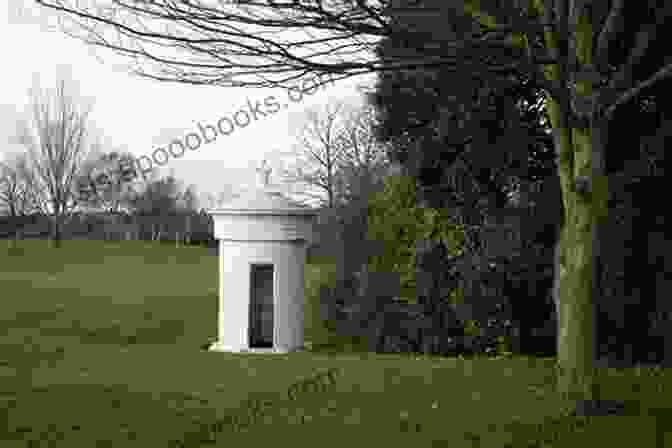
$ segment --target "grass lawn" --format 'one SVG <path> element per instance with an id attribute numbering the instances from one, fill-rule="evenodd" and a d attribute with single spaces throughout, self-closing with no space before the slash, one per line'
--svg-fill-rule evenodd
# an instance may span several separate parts
<path id="1" fill-rule="evenodd" d="M 672 379 L 664 370 L 605 369 L 602 381 L 604 397 L 626 400 L 637 410 L 629 415 L 580 419 L 560 416 L 560 400 L 553 394 L 553 359 L 448 359 L 367 354 L 298 353 L 287 355 L 242 355 L 204 352 L 199 346 L 216 337 L 218 260 L 205 249 L 136 242 L 65 241 L 61 250 L 50 249 L 46 241 L 22 241 L 20 251 L 9 254 L 7 241 L 0 241 L 0 448 L 36 446 L 79 447 L 132 447 L 207 446 L 203 428 L 239 408 L 246 398 L 264 398 L 271 403 L 261 420 L 241 432 L 221 431 L 209 446 L 260 446 L 264 441 L 310 447 L 374 446 L 397 447 L 522 447 L 539 446 L 672 447 L 672 432 L 662 437 L 665 428 L 672 431 Z M 340 369 L 335 386 L 325 392 L 302 392 L 291 402 L 285 393 L 290 385 L 329 367 Z M 326 266 L 307 266 L 308 291 L 306 340 L 319 341 L 327 335 L 319 324 L 313 295 Z"/>

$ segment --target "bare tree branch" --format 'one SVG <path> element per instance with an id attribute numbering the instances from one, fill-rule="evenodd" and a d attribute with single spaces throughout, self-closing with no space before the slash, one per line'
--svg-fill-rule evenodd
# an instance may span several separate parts
<path id="1" fill-rule="evenodd" d="M 313 108 L 306 113 L 305 122 L 299 136 L 299 141 L 294 149 L 297 162 L 295 166 L 284 173 L 286 181 L 297 182 L 322 191 L 322 200 L 326 194 L 326 205 L 332 208 L 349 199 L 362 188 L 357 183 L 366 182 L 369 177 L 373 180 L 382 177 L 378 172 L 381 166 L 387 163 L 387 156 L 384 149 L 375 139 L 372 128 L 374 118 L 372 108 L 367 106 L 360 108 L 349 107 L 339 102 L 333 102 L 322 108 Z"/>
<path id="2" fill-rule="evenodd" d="M 601 30 L 597 38 L 596 51 L 596 66 L 601 67 L 607 66 L 606 65 L 607 58 L 610 51 L 610 46 L 623 31 L 625 0 L 613 0 L 609 13 Z"/>
<path id="3" fill-rule="evenodd" d="M 634 98 L 644 89 L 672 75 L 672 61 L 660 69 L 650 77 L 634 86 L 630 89 L 624 92 L 612 103 L 605 108 L 605 116 L 608 117 L 612 116 L 615 109 L 620 105 Z"/>
<path id="4" fill-rule="evenodd" d="M 156 80 L 238 87 L 282 87 L 310 72 L 330 73 L 341 79 L 371 72 L 437 66 L 458 66 L 471 53 L 465 50 L 485 45 L 511 47 L 507 39 L 515 30 L 508 26 L 494 25 L 486 26 L 470 17 L 479 26 L 462 42 L 443 41 L 439 47 L 428 43 L 435 40 L 421 28 L 411 29 L 392 19 L 395 10 L 390 2 L 350 1 L 323 2 L 319 1 L 285 2 L 267 1 L 211 2 L 192 0 L 180 2 L 166 2 L 131 0 L 116 0 L 106 8 L 95 4 L 86 7 L 70 0 L 35 0 L 39 4 L 64 13 L 77 30 L 65 30 L 67 34 L 91 44 L 111 49 L 135 61 L 134 74 Z M 373 50 L 381 38 L 392 35 L 404 35 L 409 45 L 420 53 L 419 58 L 378 61 Z M 407 14 L 431 14 L 440 7 L 427 4 L 404 10 Z M 141 59 L 154 67 L 149 71 L 137 64 Z M 105 31 L 116 31 L 114 42 Z M 539 24 L 532 20 L 528 26 L 535 27 Z M 515 67 L 499 67 L 509 72 Z M 475 68 L 483 61 L 472 61 Z M 453 53 L 460 49 L 460 59 Z"/>
<path id="5" fill-rule="evenodd" d="M 343 106 L 339 103 L 333 103 L 322 109 L 313 108 L 306 113 L 305 122 L 300 132 L 299 141 L 294 151 L 299 163 L 292 169 L 285 172 L 285 178 L 291 182 L 297 182 L 306 184 L 310 187 L 316 187 L 324 192 L 327 196 L 328 207 L 334 207 L 336 203 L 335 180 L 335 174 L 338 168 L 338 159 L 337 152 L 338 118 Z"/>

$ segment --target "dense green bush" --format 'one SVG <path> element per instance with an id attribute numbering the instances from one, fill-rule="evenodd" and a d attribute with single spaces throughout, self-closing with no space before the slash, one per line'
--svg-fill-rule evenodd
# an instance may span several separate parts
<path id="1" fill-rule="evenodd" d="M 377 351 L 403 351 L 443 353 L 455 346 L 453 338 L 462 332 L 462 323 L 457 320 L 450 305 L 461 301 L 463 295 L 456 282 L 451 280 L 452 269 L 444 269 L 445 278 L 438 293 L 431 291 L 434 279 L 426 279 L 419 275 L 426 272 L 420 264 L 428 261 L 441 269 L 443 265 L 425 256 L 422 247 L 432 245 L 441 247 L 443 260 L 447 258 L 455 260 L 464 254 L 464 229 L 449 218 L 447 211 L 425 207 L 418 203 L 415 179 L 409 176 L 398 175 L 387 178 L 383 189 L 369 198 L 367 236 L 371 247 L 378 249 L 369 255 L 365 269 L 359 280 L 366 279 L 364 287 L 360 284 L 360 294 L 363 301 L 376 303 L 362 308 L 368 312 L 369 327 L 376 329 L 368 337 L 375 339 L 368 344 Z M 393 279 L 399 283 L 398 293 L 392 296 Z M 396 279 L 390 278 L 390 274 L 396 275 Z"/>
<path id="2" fill-rule="evenodd" d="M 472 292 L 466 293 L 462 286 L 458 263 L 466 257 L 464 228 L 451 220 L 447 210 L 429 208 L 418 204 L 415 181 L 411 176 L 388 176 L 382 190 L 368 198 L 366 210 L 367 216 L 366 241 L 353 242 L 351 237 L 344 245 L 356 245 L 368 251 L 365 265 L 351 277 L 345 276 L 331 278 L 321 284 L 320 298 L 323 320 L 332 334 L 347 339 L 357 340 L 373 351 L 449 353 L 498 354 L 514 351 L 513 321 L 509 304 L 504 297 L 483 296 Z M 457 308 L 477 310 L 477 312 L 458 313 Z M 400 286 L 395 294 L 395 282 Z"/>
<path id="3" fill-rule="evenodd" d="M 395 272 L 400 275 L 402 298 L 407 301 L 414 302 L 417 296 L 417 246 L 426 241 L 440 241 L 446 248 L 449 256 L 457 257 L 462 255 L 464 246 L 464 235 L 462 227 L 452 222 L 445 211 L 420 206 L 417 202 L 417 194 L 415 180 L 409 176 L 397 175 L 386 178 L 384 190 L 373 196 L 369 201 L 368 236 L 370 240 L 382 242 L 380 252 L 369 258 L 368 268 L 373 272 Z M 459 291 L 456 289 L 450 292 L 452 298 L 459 298 Z"/>
<path id="4" fill-rule="evenodd" d="M 379 253 L 369 257 L 368 269 L 373 272 L 394 272 L 400 275 L 401 289 L 400 299 L 406 303 L 419 304 L 425 313 L 421 317 L 428 322 L 418 322 L 414 325 L 406 325 L 407 335 L 381 335 L 410 340 L 413 328 L 424 327 L 424 338 L 456 340 L 456 348 L 447 342 L 439 352 L 443 352 L 447 347 L 458 352 L 498 355 L 516 350 L 518 333 L 509 298 L 501 295 L 504 291 L 498 283 L 507 275 L 503 272 L 492 272 L 494 283 L 490 282 L 500 294 L 487 295 L 464 291 L 461 279 L 463 274 L 458 267 L 459 261 L 471 255 L 465 253 L 465 228 L 451 220 L 447 210 L 424 207 L 418 204 L 415 180 L 408 176 L 394 176 L 386 179 L 385 189 L 370 199 L 369 206 L 368 237 L 372 240 L 382 242 Z M 462 308 L 472 310 L 466 313 L 459 313 L 458 319 L 450 319 L 451 312 Z M 409 308 L 406 320 L 410 322 L 415 309 Z M 462 331 L 455 331 L 455 326 L 460 326 Z M 369 291 L 369 296 L 375 295 L 375 291 Z M 424 341 L 416 341 L 420 346 Z"/>

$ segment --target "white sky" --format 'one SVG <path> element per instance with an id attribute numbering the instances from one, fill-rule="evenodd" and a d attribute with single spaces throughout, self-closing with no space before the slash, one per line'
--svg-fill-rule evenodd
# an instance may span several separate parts
<path id="1" fill-rule="evenodd" d="M 282 105 L 287 100 L 286 92 L 279 89 L 239 89 L 157 82 L 133 76 L 119 67 L 129 61 L 108 50 L 87 45 L 60 32 L 55 11 L 38 6 L 31 0 L 0 1 L 0 40 L 3 44 L 3 68 L 0 89 L 0 159 L 20 148 L 9 141 L 16 132 L 16 120 L 26 116 L 24 109 L 29 99 L 28 90 L 37 76 L 42 87 L 53 88 L 60 72 L 76 81 L 80 94 L 92 101 L 91 119 L 104 141 L 103 151 L 123 149 L 137 156 L 150 155 L 158 146 L 166 147 L 173 138 L 183 139 L 188 132 L 198 132 L 197 122 L 215 125 L 221 117 L 230 117 L 246 105 L 247 98 L 253 102 L 274 95 Z M 199 194 L 225 192 L 227 183 L 237 187 L 254 181 L 254 167 L 265 157 L 278 164 L 279 152 L 289 150 L 296 139 L 293 134 L 301 123 L 301 116 L 306 107 L 317 104 L 325 104 L 332 98 L 356 103 L 362 100 L 355 86 L 368 80 L 361 78 L 340 81 L 285 109 L 252 122 L 244 128 L 238 127 L 228 136 L 219 136 L 216 141 L 184 154 L 181 158 L 171 158 L 162 169 L 161 174 L 173 174 L 188 185 L 194 184 Z"/>

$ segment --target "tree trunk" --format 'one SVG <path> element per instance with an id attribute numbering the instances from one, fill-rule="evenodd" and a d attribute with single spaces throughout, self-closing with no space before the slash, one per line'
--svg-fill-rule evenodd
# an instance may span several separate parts
<path id="1" fill-rule="evenodd" d="M 554 130 L 555 145 L 558 156 L 558 167 L 561 183 L 564 213 L 564 223 L 558 243 L 556 261 L 555 301 L 558 314 L 558 389 L 568 400 L 593 399 L 593 370 L 595 333 L 592 279 L 593 269 L 593 205 L 584 198 L 579 198 L 574 187 L 575 172 L 585 174 L 590 168 L 591 156 L 590 139 L 582 132 L 577 132 L 566 127 L 566 113 L 555 100 L 549 98 L 549 114 Z"/>
<path id="2" fill-rule="evenodd" d="M 551 294 L 554 307 L 556 322 L 559 326 L 560 300 L 560 273 L 561 269 L 566 270 L 565 265 L 560 263 L 564 260 L 561 256 L 563 246 L 561 241 L 562 229 L 558 234 L 558 239 L 555 244 L 554 251 L 553 262 L 554 266 L 553 271 L 553 282 Z M 559 353 L 559 338 L 556 334 L 556 353 Z"/>
<path id="3" fill-rule="evenodd" d="M 558 243 L 555 271 L 557 275 L 554 298 L 558 313 L 558 390 L 570 403 L 599 400 L 594 364 L 596 356 L 596 332 L 595 305 L 599 296 L 599 244 L 600 230 L 606 216 L 608 193 L 605 175 L 598 174 L 603 168 L 600 158 L 603 153 L 601 137 L 602 128 L 594 126 L 589 129 L 564 129 L 556 127 L 556 145 L 559 155 L 559 172 L 561 180 L 564 210 L 564 223 Z M 588 178 L 588 191 L 582 189 L 577 179 Z M 557 108 L 551 107 L 552 113 L 558 123 Z"/>
<path id="4" fill-rule="evenodd" d="M 607 120 L 602 117 L 598 97 L 592 94 L 600 92 L 595 80 L 584 78 L 571 83 L 572 74 L 593 66 L 593 24 L 589 11 L 569 2 L 561 1 L 558 5 L 559 28 L 545 32 L 545 40 L 551 55 L 560 62 L 544 69 L 547 80 L 560 87 L 554 96 L 549 95 L 547 105 L 554 138 L 564 213 L 556 263 L 556 304 L 558 312 L 558 390 L 571 406 L 599 399 L 594 365 L 596 350 L 595 305 L 599 294 L 599 242 L 600 230 L 607 216 L 608 188 L 604 164 L 604 141 Z M 537 7 L 541 17 L 552 17 L 547 3 L 538 1 Z M 571 61 L 577 62 L 578 67 L 572 67 Z M 592 107 L 578 107 L 585 104 Z"/>
<path id="5" fill-rule="evenodd" d="M 191 244 L 191 240 L 192 222 L 192 216 L 187 214 L 186 218 L 186 222 L 185 239 L 186 244 L 189 245 Z"/>
<path id="6" fill-rule="evenodd" d="M 61 247 L 62 234 L 61 223 L 61 215 L 57 209 L 54 213 L 52 220 L 51 233 L 52 248 L 57 248 Z"/>
<path id="7" fill-rule="evenodd" d="M 595 342 L 594 307 L 592 291 L 592 272 L 593 268 L 592 235 L 589 229 L 575 228 L 576 236 L 564 239 L 564 255 L 559 267 L 559 278 L 558 361 L 560 369 L 558 381 L 559 391 L 571 400 L 593 399 L 593 364 L 595 357 Z M 590 219 L 590 215 L 583 209 L 583 217 L 577 217 L 577 220 L 585 221 Z M 575 227 L 581 227 L 575 223 Z"/>

